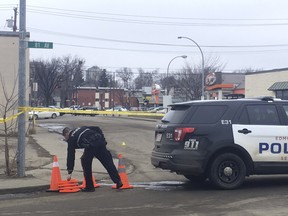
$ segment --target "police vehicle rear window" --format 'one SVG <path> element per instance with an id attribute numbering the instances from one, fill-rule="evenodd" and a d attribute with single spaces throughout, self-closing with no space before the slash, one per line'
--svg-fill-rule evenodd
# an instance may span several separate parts
<path id="1" fill-rule="evenodd" d="M 210 124 L 218 122 L 221 118 L 227 109 L 229 107 L 225 105 L 200 105 L 202 106 L 197 106 L 197 107 L 193 113 L 193 114 L 189 122 L 195 124 L 193 123 L 206 124 Z"/>
<path id="2" fill-rule="evenodd" d="M 275 105 L 270 104 L 272 105 L 247 105 L 241 114 L 239 119 L 239 123 L 242 124 L 261 125 L 280 125 L 280 122 L 277 110 L 275 106 Z"/>
<path id="3" fill-rule="evenodd" d="M 172 106 L 169 112 L 162 118 L 162 122 L 165 122 L 175 124 L 183 123 L 184 120 L 189 113 L 187 111 L 189 110 L 190 113 L 190 110 L 191 106 L 187 105 L 179 105 L 175 106 Z"/>

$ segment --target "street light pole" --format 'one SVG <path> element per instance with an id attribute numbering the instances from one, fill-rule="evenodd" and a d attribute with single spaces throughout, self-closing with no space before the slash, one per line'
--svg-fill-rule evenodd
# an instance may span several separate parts
<path id="1" fill-rule="evenodd" d="M 180 57 L 184 59 L 188 58 L 187 57 L 186 55 L 180 55 L 182 56 L 177 56 L 171 59 L 168 65 L 167 70 L 166 78 L 168 78 L 169 70 L 169 69 L 171 62 L 177 58 L 181 58 Z M 167 90 L 167 94 L 168 96 L 168 92 Z"/>
<path id="2" fill-rule="evenodd" d="M 186 58 L 188 57 L 185 55 L 180 55 L 182 56 L 177 56 L 172 59 L 171 60 L 168 65 L 167 69 L 167 73 L 166 77 L 168 77 L 169 72 L 169 68 L 172 61 L 177 58 L 181 57 L 185 59 Z"/>
<path id="3" fill-rule="evenodd" d="M 202 60 L 202 82 L 201 86 L 202 84 L 201 89 L 201 100 L 204 100 L 204 57 L 201 47 L 192 39 L 188 37 L 179 36 L 178 39 L 187 39 L 193 42 L 199 49 L 201 54 Z"/>
<path id="4" fill-rule="evenodd" d="M 19 46 L 19 57 L 18 80 L 18 112 L 22 112 L 24 110 L 22 110 L 26 105 L 26 46 L 25 42 L 26 36 L 26 0 L 20 0 L 20 13 Z M 24 177 L 25 175 L 25 146 L 26 140 L 25 142 L 26 124 L 25 113 L 23 113 L 18 116 L 18 135 L 17 158 L 17 173 L 18 177 Z"/>

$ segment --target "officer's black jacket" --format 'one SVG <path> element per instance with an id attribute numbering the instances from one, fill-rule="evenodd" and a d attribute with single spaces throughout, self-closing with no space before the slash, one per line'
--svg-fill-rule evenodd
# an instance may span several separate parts
<path id="1" fill-rule="evenodd" d="M 107 143 L 105 139 L 104 135 L 102 131 L 99 127 L 95 126 L 84 126 L 75 129 L 70 132 L 69 137 L 67 141 L 68 142 L 67 155 L 67 170 L 70 175 L 73 172 L 75 160 L 75 149 L 87 148 L 91 146 L 97 146 L 106 145 Z"/>

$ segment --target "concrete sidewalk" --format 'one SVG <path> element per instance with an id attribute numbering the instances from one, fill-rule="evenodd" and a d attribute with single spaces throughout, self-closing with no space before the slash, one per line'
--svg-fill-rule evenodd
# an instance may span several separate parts
<path id="1" fill-rule="evenodd" d="M 62 180 L 65 180 L 67 175 L 66 166 L 67 143 L 63 141 L 63 137 L 56 131 L 50 130 L 46 128 L 36 127 L 36 134 L 31 135 L 38 145 L 38 150 L 33 152 L 31 148 L 26 147 L 25 158 L 25 165 L 26 169 L 25 174 L 26 176 L 22 178 L 16 177 L 5 177 L 1 178 L 0 190 L 0 194 L 15 193 L 30 192 L 40 190 L 45 190 L 50 188 L 50 184 L 53 164 L 53 158 L 55 154 L 57 156 Z M 105 184 L 113 184 L 106 171 L 100 162 L 96 158 L 93 161 L 93 172 L 96 182 L 101 181 L 105 181 Z M 76 150 L 74 171 L 71 177 L 81 181 L 79 182 L 83 181 L 83 174 L 80 160 L 83 150 Z M 114 164 L 115 162 L 116 168 L 118 165 L 118 159 L 115 159 Z M 41 152 L 46 151 L 45 154 L 41 154 Z"/>

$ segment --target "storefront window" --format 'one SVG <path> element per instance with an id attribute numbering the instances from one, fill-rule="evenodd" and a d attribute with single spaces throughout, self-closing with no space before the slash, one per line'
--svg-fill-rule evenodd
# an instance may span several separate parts
<path id="1" fill-rule="evenodd" d="M 276 91 L 276 98 L 278 98 L 282 99 L 283 96 L 282 91 Z"/>
<path id="2" fill-rule="evenodd" d="M 284 90 L 282 91 L 283 95 L 282 99 L 288 100 L 288 90 Z"/>
<path id="3" fill-rule="evenodd" d="M 284 100 L 288 100 L 288 90 L 282 90 L 280 91 L 276 91 L 276 98 L 279 98 Z"/>

